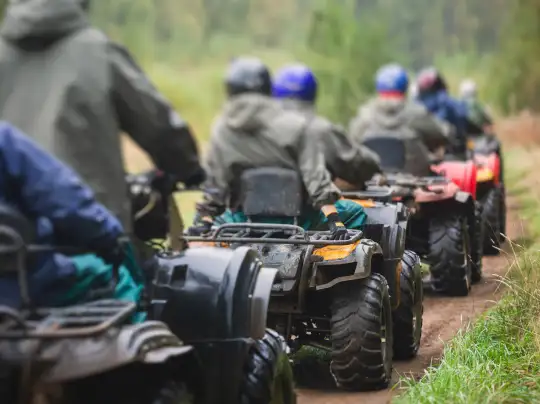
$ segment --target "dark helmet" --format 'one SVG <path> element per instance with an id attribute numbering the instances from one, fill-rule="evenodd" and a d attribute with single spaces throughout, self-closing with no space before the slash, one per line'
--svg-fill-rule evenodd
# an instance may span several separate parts
<path id="1" fill-rule="evenodd" d="M 433 67 L 429 67 L 423 69 L 418 73 L 416 81 L 418 90 L 420 94 L 425 93 L 434 92 L 442 90 L 447 90 L 447 86 L 446 81 L 437 69 Z"/>
<path id="2" fill-rule="evenodd" d="M 258 93 L 270 96 L 272 85 L 270 72 L 267 67 L 260 59 L 249 57 L 241 57 L 233 60 L 230 64 L 225 77 L 226 92 L 229 97 L 244 93 Z"/>

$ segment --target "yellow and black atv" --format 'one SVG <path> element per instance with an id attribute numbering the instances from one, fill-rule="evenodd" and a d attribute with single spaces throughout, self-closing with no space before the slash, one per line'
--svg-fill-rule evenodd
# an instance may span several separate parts
<path id="1" fill-rule="evenodd" d="M 246 244 L 259 251 L 264 266 L 278 269 L 278 275 L 272 289 L 267 325 L 282 333 L 294 349 L 309 345 L 331 351 L 330 370 L 339 387 L 357 390 L 373 390 L 387 387 L 391 379 L 393 358 L 402 359 L 414 357 L 419 347 L 422 329 L 423 295 L 420 262 L 416 253 L 404 250 L 407 210 L 402 206 L 384 205 L 378 213 L 374 208 L 363 230 L 350 230 L 348 240 L 329 240 L 329 231 L 306 231 L 297 225 L 304 204 L 302 183 L 295 171 L 273 168 L 245 170 L 241 179 L 242 199 L 242 210 L 249 219 L 247 223 L 227 223 L 217 227 L 208 237 L 185 237 L 192 243 L 209 242 L 229 245 L 233 249 Z M 278 221 L 288 219 L 291 224 L 278 224 L 260 223 L 262 218 Z"/>

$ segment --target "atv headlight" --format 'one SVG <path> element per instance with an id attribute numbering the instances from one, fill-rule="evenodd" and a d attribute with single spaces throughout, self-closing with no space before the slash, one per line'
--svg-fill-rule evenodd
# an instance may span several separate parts
<path id="1" fill-rule="evenodd" d="M 250 337 L 254 339 L 261 339 L 265 335 L 267 319 L 267 315 L 269 304 L 272 286 L 277 273 L 277 269 L 265 267 L 262 267 L 260 270 L 256 280 L 251 299 L 251 322 Z"/>

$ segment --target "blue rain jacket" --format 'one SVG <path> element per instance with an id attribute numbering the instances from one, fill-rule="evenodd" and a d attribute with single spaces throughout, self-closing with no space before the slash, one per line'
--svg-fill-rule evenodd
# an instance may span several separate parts
<path id="1" fill-rule="evenodd" d="M 6 122 L 0 122 L 0 202 L 16 207 L 36 224 L 37 234 L 37 244 L 70 246 L 97 251 L 113 247 L 118 237 L 123 234 L 123 228 L 117 219 L 103 206 L 96 201 L 92 192 L 71 169 L 43 150 L 24 134 Z M 34 303 L 41 305 L 50 305 L 61 304 L 62 296 L 71 294 L 81 280 L 81 273 L 93 272 L 99 275 L 110 271 L 105 263 L 99 259 L 99 266 L 94 262 L 92 267 L 78 264 L 75 259 L 56 253 L 41 254 L 35 268 L 28 268 L 30 281 L 30 293 Z M 9 277 L 0 277 L 0 304 L 6 304 L 16 308 L 20 302 L 20 295 L 16 278 Z M 130 291 L 141 289 L 133 284 L 133 280 L 129 277 Z M 121 270 L 126 276 L 126 268 Z"/>

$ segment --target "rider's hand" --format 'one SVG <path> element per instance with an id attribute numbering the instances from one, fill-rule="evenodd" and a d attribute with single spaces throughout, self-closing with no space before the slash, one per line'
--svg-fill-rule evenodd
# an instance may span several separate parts
<path id="1" fill-rule="evenodd" d="M 188 230 L 188 235 L 191 236 L 202 236 L 208 234 L 211 230 L 211 228 L 213 223 L 212 219 L 208 217 L 204 217 L 193 226 L 189 227 Z"/>
<path id="2" fill-rule="evenodd" d="M 193 188 L 201 185 L 206 179 L 206 173 L 204 169 L 200 168 L 193 174 L 187 179 L 183 182 L 187 188 Z"/>
<path id="3" fill-rule="evenodd" d="M 118 238 L 113 246 L 103 250 L 97 251 L 97 255 L 103 259 L 106 263 L 111 265 L 115 268 L 119 268 L 123 264 L 126 257 L 126 243 L 129 241 L 122 237 Z"/>
<path id="4" fill-rule="evenodd" d="M 382 186 L 387 185 L 387 178 L 384 174 L 380 173 L 378 173 L 373 176 L 371 181 L 377 186 Z"/>
<path id="5" fill-rule="evenodd" d="M 328 221 L 329 229 L 331 233 L 331 240 L 344 240 L 348 238 L 348 232 L 345 226 L 341 221 L 337 213 L 332 213 L 327 216 Z"/>

